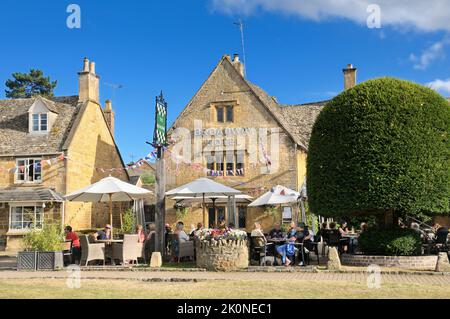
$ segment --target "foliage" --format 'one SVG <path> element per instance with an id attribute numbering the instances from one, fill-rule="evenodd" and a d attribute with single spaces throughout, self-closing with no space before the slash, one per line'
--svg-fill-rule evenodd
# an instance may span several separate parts
<path id="1" fill-rule="evenodd" d="M 237 229 L 226 229 L 222 230 L 218 229 L 202 229 L 195 232 L 194 236 L 200 240 L 237 240 L 246 239 L 248 234 L 244 231 Z"/>
<path id="2" fill-rule="evenodd" d="M 145 185 L 151 185 L 155 184 L 155 176 L 151 174 L 143 174 L 141 177 L 142 183 Z"/>
<path id="3" fill-rule="evenodd" d="M 53 91 L 57 84 L 57 81 L 51 81 L 49 77 L 44 77 L 42 70 L 31 69 L 29 73 L 23 73 L 17 72 L 12 74 L 13 79 L 10 79 L 6 81 L 7 90 L 5 90 L 7 98 L 29 98 L 34 96 L 39 95 L 46 97 L 53 97 Z"/>
<path id="4" fill-rule="evenodd" d="M 366 254 L 375 255 L 383 255 L 406 256 L 417 254 L 420 250 L 422 242 L 419 233 L 412 229 L 395 228 L 391 229 L 385 229 L 371 228 L 361 234 L 358 239 L 358 242 L 362 251 Z"/>
<path id="5" fill-rule="evenodd" d="M 279 215 L 279 211 L 276 206 L 271 206 L 267 205 L 265 210 L 264 213 L 267 216 L 271 217 L 275 219 L 278 219 Z"/>
<path id="6" fill-rule="evenodd" d="M 436 212 L 449 213 L 450 183 L 450 105 L 443 97 L 431 89 L 409 82 L 391 78 L 382 78 L 365 82 L 340 94 L 325 106 L 314 125 L 310 141 L 307 162 L 308 197 L 312 212 L 325 216 L 348 216 L 357 212 L 369 215 L 382 215 L 388 210 L 392 210 L 397 214 L 415 214 Z"/>
<path id="7" fill-rule="evenodd" d="M 182 206 L 178 206 L 177 208 L 176 206 L 176 216 L 177 220 L 184 220 L 187 216 L 189 212 L 189 208 L 187 207 Z"/>
<path id="8" fill-rule="evenodd" d="M 30 231 L 24 236 L 23 245 L 24 250 L 29 251 L 49 252 L 54 251 L 61 251 L 64 239 L 64 235 L 60 225 L 56 224 L 48 224 L 43 226 L 43 230 L 35 229 Z"/>
<path id="9" fill-rule="evenodd" d="M 136 220 L 135 215 L 132 209 L 131 208 L 126 210 L 123 214 L 122 221 L 121 233 L 124 234 L 132 234 L 135 232 L 136 226 Z"/>

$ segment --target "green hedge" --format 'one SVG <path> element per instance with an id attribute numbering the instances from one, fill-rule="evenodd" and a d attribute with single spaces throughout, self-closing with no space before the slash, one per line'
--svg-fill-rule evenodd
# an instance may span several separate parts
<path id="1" fill-rule="evenodd" d="M 358 239 L 358 243 L 361 250 L 364 254 L 371 255 L 406 256 L 415 255 L 419 253 L 422 245 L 420 235 L 415 231 L 411 229 L 406 229 L 396 228 L 394 229 L 370 229 L 362 233 L 361 234 Z"/>
<path id="2" fill-rule="evenodd" d="M 421 212 L 450 213 L 450 104 L 440 95 L 431 89 L 409 82 L 391 78 L 382 78 L 365 82 L 340 94 L 327 104 L 320 114 L 313 128 L 309 146 L 307 162 L 308 197 L 312 212 L 325 216 L 347 216 L 359 212 L 375 215 L 384 213 L 390 209 L 400 213 L 417 214 Z"/>

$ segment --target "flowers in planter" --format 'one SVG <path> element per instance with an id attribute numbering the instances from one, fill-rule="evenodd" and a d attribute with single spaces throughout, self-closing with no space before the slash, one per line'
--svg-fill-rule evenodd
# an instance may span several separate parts
<path id="1" fill-rule="evenodd" d="M 195 232 L 194 236 L 200 240 L 239 240 L 246 239 L 248 234 L 244 231 L 237 229 L 230 229 L 226 228 L 228 229 L 202 229 Z"/>

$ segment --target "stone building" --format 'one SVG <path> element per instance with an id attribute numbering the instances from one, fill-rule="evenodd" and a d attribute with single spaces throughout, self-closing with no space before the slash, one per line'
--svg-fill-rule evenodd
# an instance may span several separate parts
<path id="1" fill-rule="evenodd" d="M 108 175 L 98 168 L 110 168 L 125 167 L 114 139 L 114 113 L 109 100 L 104 110 L 100 104 L 99 95 L 99 77 L 95 71 L 95 63 L 85 59 L 83 70 L 78 73 L 79 89 L 77 96 L 47 98 L 37 97 L 22 99 L 0 100 L 0 245 L 9 250 L 19 250 L 22 236 L 33 227 L 41 228 L 44 223 L 56 221 L 60 224 L 70 224 L 76 230 L 98 227 L 109 221 L 108 213 L 103 204 L 77 203 L 65 202 L 62 196 L 87 186 Z M 129 178 L 125 170 L 118 170 L 111 174 L 127 182 Z"/>
<path id="2" fill-rule="evenodd" d="M 225 55 L 175 121 L 169 131 L 169 142 L 166 164 L 168 173 L 166 191 L 201 177 L 207 176 L 221 183 L 238 189 L 255 198 L 277 185 L 282 185 L 295 190 L 300 190 L 305 181 L 308 144 L 313 125 L 325 102 L 296 105 L 286 105 L 278 103 L 277 99 L 246 79 L 244 75 L 244 66 L 236 54 L 232 59 L 229 55 Z M 297 219 L 296 213 L 288 208 L 278 207 L 278 214 L 270 214 L 263 208 L 247 207 L 248 202 L 240 202 L 238 206 L 240 228 L 251 229 L 254 221 L 259 220 L 267 230 L 275 220 L 286 222 Z M 228 220 L 227 204 L 218 202 L 214 211 L 212 204 L 207 204 L 208 226 L 212 226 L 218 223 L 220 219 Z M 202 209 L 199 204 L 194 204 L 182 219 L 187 227 L 202 221 Z M 166 203 L 166 222 L 174 224 L 181 215 L 176 213 L 176 202 L 168 199 Z M 344 70 L 345 88 L 350 87 L 356 83 L 356 69 L 350 65 Z M 286 211 L 282 218 L 281 210 Z"/>

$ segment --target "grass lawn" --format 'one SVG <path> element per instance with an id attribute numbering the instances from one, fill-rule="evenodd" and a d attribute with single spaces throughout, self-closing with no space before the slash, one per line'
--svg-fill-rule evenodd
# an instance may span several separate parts
<path id="1" fill-rule="evenodd" d="M 71 289 L 67 287 L 65 279 L 35 279 L 31 280 L 13 279 L 1 279 L 0 284 L 0 298 L 149 298 L 203 299 L 214 298 L 289 298 L 293 299 L 302 298 L 450 298 L 450 287 L 446 285 L 400 284 L 394 284 L 382 283 L 381 289 L 368 289 L 365 283 L 329 281 L 306 281 L 302 280 L 292 281 L 272 281 L 268 282 L 252 281 L 227 281 L 183 282 L 151 282 L 120 280 L 96 280 L 82 279 L 80 289 Z"/>

